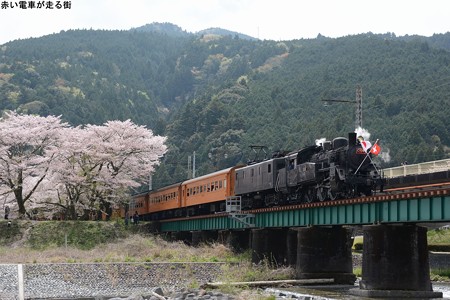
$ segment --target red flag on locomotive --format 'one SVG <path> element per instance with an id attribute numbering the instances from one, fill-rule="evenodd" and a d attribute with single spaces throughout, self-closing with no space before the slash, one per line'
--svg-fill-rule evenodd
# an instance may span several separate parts
<path id="1" fill-rule="evenodd" d="M 359 135 L 358 139 L 360 143 L 361 146 L 366 153 L 370 153 L 374 155 L 378 155 L 381 151 L 381 147 L 378 144 L 378 140 L 372 145 L 370 141 L 365 141 L 363 137 Z"/>
<path id="2" fill-rule="evenodd" d="M 372 147 L 370 151 L 370 153 L 375 154 L 373 155 L 377 155 L 381 152 L 381 148 L 376 142 Z"/>

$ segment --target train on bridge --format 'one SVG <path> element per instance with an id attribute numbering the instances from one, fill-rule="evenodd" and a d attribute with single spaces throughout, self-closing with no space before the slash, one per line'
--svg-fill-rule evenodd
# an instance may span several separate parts
<path id="1" fill-rule="evenodd" d="M 130 204 L 120 212 L 123 217 L 126 211 L 132 213 L 137 212 L 142 220 L 160 220 L 191 216 L 220 213 L 226 211 L 226 198 L 239 197 L 242 210 L 279 206 L 283 205 L 326 201 L 372 195 L 375 191 L 383 189 L 384 180 L 372 159 L 374 153 L 373 148 L 366 148 L 361 140 L 357 139 L 356 133 L 349 133 L 348 138 L 339 137 L 321 144 L 306 147 L 290 153 L 276 153 L 271 158 L 252 162 L 247 165 L 236 166 L 134 196 Z"/>

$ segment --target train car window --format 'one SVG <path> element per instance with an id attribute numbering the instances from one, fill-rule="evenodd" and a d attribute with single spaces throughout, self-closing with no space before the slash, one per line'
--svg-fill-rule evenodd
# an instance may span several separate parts
<path id="1" fill-rule="evenodd" d="M 207 191 L 210 192 L 211 191 L 210 187 L 210 183 L 208 183 L 207 186 Z"/>
<path id="2" fill-rule="evenodd" d="M 268 173 L 271 173 L 271 169 L 272 165 L 270 164 L 268 164 Z"/>
<path id="3" fill-rule="evenodd" d="M 211 191 L 214 191 L 215 187 L 213 181 L 211 184 Z"/>
<path id="4" fill-rule="evenodd" d="M 294 169 L 295 161 L 296 160 L 292 159 L 289 161 L 289 170 L 290 170 Z"/>
<path id="5" fill-rule="evenodd" d="M 223 182 L 221 181 L 219 181 L 219 187 L 221 190 L 223 186 Z"/>
<path id="6" fill-rule="evenodd" d="M 225 189 L 227 185 L 227 180 L 225 179 L 224 178 L 223 185 Z"/>
<path id="7" fill-rule="evenodd" d="M 215 188 L 218 189 L 219 187 L 218 181 L 215 181 Z"/>
<path id="8" fill-rule="evenodd" d="M 204 192 L 203 191 L 203 186 L 200 186 L 200 193 Z"/>

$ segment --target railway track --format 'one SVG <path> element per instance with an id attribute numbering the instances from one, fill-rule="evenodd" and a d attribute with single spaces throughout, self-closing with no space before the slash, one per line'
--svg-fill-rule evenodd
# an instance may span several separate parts
<path id="1" fill-rule="evenodd" d="M 383 191 L 371 196 L 366 196 L 354 198 L 329 201 L 284 205 L 241 211 L 242 214 L 256 214 L 269 212 L 295 210 L 318 207 L 337 206 L 364 203 L 380 202 L 405 199 L 433 197 L 450 195 L 450 170 L 432 173 L 391 178 L 387 178 L 386 186 Z M 214 213 L 216 214 L 204 215 L 200 215 L 162 220 L 161 222 L 180 220 L 188 220 L 206 218 L 210 218 L 226 216 L 231 214 L 225 212 Z"/>
<path id="2" fill-rule="evenodd" d="M 276 206 L 242 211 L 243 214 L 256 214 L 268 212 L 296 210 L 301 209 L 318 207 L 337 206 L 362 203 L 383 202 L 393 200 L 417 198 L 421 198 L 441 196 L 445 196 L 450 195 L 450 181 L 445 181 L 445 182 L 426 184 L 420 184 L 412 186 L 394 187 L 385 189 L 383 192 L 372 196 L 368 196 L 330 201 L 317 202 Z M 220 217 L 228 215 L 230 214 L 226 212 L 214 213 L 216 214 L 193 216 L 163 220 L 162 222 L 181 220 L 190 220 L 195 219 Z"/>

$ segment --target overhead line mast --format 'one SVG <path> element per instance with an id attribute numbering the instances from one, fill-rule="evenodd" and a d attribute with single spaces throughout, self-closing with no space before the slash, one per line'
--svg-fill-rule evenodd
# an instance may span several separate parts
<path id="1" fill-rule="evenodd" d="M 356 104 L 355 113 L 355 127 L 358 128 L 358 127 L 362 128 L 362 90 L 361 86 L 358 85 L 356 91 L 356 100 L 334 99 L 322 99 L 322 101 L 326 102 L 325 106 L 329 103 L 334 102 L 355 103 Z"/>

